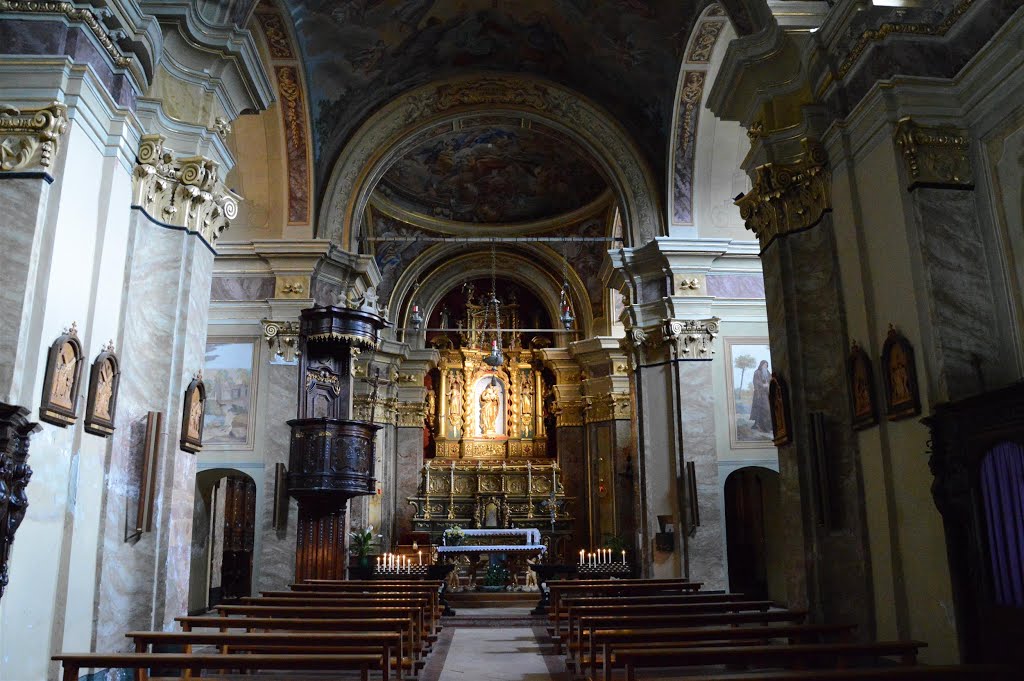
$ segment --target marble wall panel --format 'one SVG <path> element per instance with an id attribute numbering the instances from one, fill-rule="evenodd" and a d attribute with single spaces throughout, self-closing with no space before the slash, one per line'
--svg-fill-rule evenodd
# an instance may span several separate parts
<path id="1" fill-rule="evenodd" d="M 706 278 L 708 295 L 721 298 L 756 299 L 763 299 L 765 295 L 765 286 L 764 277 L 759 274 L 708 274 Z"/>
<path id="2" fill-rule="evenodd" d="M 259 527 L 263 538 L 258 573 L 254 575 L 253 582 L 259 590 L 284 590 L 294 580 L 297 521 L 297 501 L 289 498 L 289 509 L 286 528 L 276 531 L 273 526 L 273 501 L 275 490 L 275 464 L 279 462 L 288 467 L 290 428 L 285 421 L 295 416 L 298 367 L 294 365 L 264 364 L 260 369 L 261 382 L 266 384 L 266 391 L 257 402 L 258 413 L 256 418 L 263 422 L 264 497 L 267 501 L 264 505 Z"/>
<path id="3" fill-rule="evenodd" d="M 276 278 L 272 277 L 213 277 L 211 289 L 211 300 L 220 301 L 263 301 L 274 297 Z"/>
<path id="4" fill-rule="evenodd" d="M 415 513 L 415 508 L 407 503 L 408 498 L 416 495 L 421 479 L 420 471 L 424 463 L 423 458 L 423 428 L 397 428 L 397 459 L 395 505 L 395 526 L 399 534 L 410 531 L 412 526 L 412 519 Z"/>
<path id="5" fill-rule="evenodd" d="M 713 361 L 683 361 L 676 364 L 680 385 L 685 387 L 681 409 L 683 460 L 694 462 L 697 485 L 697 497 L 700 525 L 688 543 L 688 559 L 691 579 L 704 582 L 706 589 L 724 589 L 728 587 L 723 550 L 724 523 L 718 501 L 720 487 L 715 434 L 715 400 L 712 371 L 718 366 Z"/>
<path id="6" fill-rule="evenodd" d="M 4 208 L 0 213 L 0 330 L 0 395 L 0 400 L 15 404 L 19 403 L 21 380 L 25 367 L 28 337 L 27 314 L 33 307 L 34 283 L 38 266 L 38 241 L 51 186 L 42 178 L 12 178 L 0 176 L 0 203 Z"/>
<path id="7" fill-rule="evenodd" d="M 996 260 L 987 258 L 974 192 L 942 189 L 920 188 L 911 193 L 925 273 L 929 287 L 929 307 L 936 367 L 931 374 L 933 399 L 944 401 L 957 399 L 1005 384 L 1015 373 L 1011 354 L 1002 341 L 1003 332 L 997 327 L 995 306 L 1003 302 L 999 297 L 1002 289 L 994 286 L 989 269 Z"/>
<path id="8" fill-rule="evenodd" d="M 564 559 L 577 555 L 581 548 L 588 549 L 594 545 L 589 536 L 587 512 L 587 492 L 585 475 L 564 474 L 566 472 L 586 470 L 583 426 L 561 426 L 556 429 L 556 437 L 559 467 L 563 472 L 560 478 L 566 495 L 574 498 L 572 510 L 575 520 L 572 539 L 566 545 L 566 554 L 560 557 Z"/>
<path id="9" fill-rule="evenodd" d="M 162 628 L 187 609 L 195 467 L 195 457 L 178 449 L 183 380 L 201 369 L 204 355 L 212 253 L 193 236 L 153 224 L 139 211 L 133 211 L 130 265 L 121 349 L 122 369 L 118 407 L 119 427 L 113 437 L 107 468 L 108 488 L 103 511 L 99 591 L 96 615 L 96 649 L 103 651 L 127 650 L 129 646 L 122 634 L 127 628 Z M 149 410 L 165 414 L 157 472 L 158 487 L 154 507 L 154 531 L 126 541 L 127 507 L 138 502 L 137 468 L 145 433 L 145 419 Z"/>

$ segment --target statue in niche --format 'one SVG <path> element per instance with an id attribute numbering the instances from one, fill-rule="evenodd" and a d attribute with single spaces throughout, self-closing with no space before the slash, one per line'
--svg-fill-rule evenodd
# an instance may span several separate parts
<path id="1" fill-rule="evenodd" d="M 440 329 L 446 330 L 450 328 L 450 311 L 447 305 L 444 305 L 440 312 Z"/>
<path id="2" fill-rule="evenodd" d="M 463 416 L 463 383 L 460 374 L 454 370 L 449 373 L 448 392 L 447 396 L 448 402 L 448 419 L 453 431 L 457 431 L 461 424 Z"/>
<path id="3" fill-rule="evenodd" d="M 496 385 L 493 381 L 481 392 L 480 399 L 480 426 L 481 434 L 485 436 L 493 436 L 497 434 L 497 423 L 499 408 L 501 397 Z"/>
<path id="4" fill-rule="evenodd" d="M 531 375 L 526 373 L 521 375 L 521 386 L 520 391 L 522 395 L 522 412 L 525 414 L 532 414 L 532 394 Z"/>
<path id="5" fill-rule="evenodd" d="M 433 430 L 436 416 L 436 399 L 434 389 L 428 389 L 426 397 L 426 425 L 428 429 Z"/>

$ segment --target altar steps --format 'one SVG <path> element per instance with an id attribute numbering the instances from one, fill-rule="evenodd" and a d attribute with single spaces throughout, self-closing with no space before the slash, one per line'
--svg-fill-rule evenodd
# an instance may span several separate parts
<path id="1" fill-rule="evenodd" d="M 449 605 L 456 610 L 478 608 L 500 608 L 504 607 L 513 608 L 535 607 L 539 597 L 538 592 L 493 592 L 463 591 L 461 592 L 449 592 L 446 596 Z"/>

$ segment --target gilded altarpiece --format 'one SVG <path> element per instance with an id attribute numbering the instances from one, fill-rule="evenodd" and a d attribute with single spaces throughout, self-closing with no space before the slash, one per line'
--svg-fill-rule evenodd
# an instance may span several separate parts
<path id="1" fill-rule="evenodd" d="M 436 444 L 436 458 L 448 460 L 521 460 L 547 458 L 547 435 L 543 418 L 543 396 L 545 392 L 543 377 L 533 350 L 513 350 L 506 353 L 507 362 L 495 370 L 483 362 L 483 350 L 443 350 L 440 365 L 439 409 L 431 426 Z"/>

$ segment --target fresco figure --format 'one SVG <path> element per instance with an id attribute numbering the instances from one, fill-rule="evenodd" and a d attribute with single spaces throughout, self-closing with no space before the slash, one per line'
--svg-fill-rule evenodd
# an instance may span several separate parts
<path id="1" fill-rule="evenodd" d="M 754 428 L 762 432 L 768 433 L 772 432 L 771 412 L 769 402 L 769 386 L 771 378 L 771 373 L 766 360 L 762 360 L 753 375 L 752 380 L 753 392 L 750 411 L 750 418 L 754 423 Z"/>

